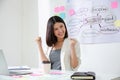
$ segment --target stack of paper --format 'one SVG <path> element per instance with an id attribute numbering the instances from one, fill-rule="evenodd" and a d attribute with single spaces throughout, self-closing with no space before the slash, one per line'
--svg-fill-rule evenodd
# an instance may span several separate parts
<path id="1" fill-rule="evenodd" d="M 9 69 L 7 70 L 30 70 L 31 68 L 27 66 L 12 66 L 7 68 Z"/>
<path id="2" fill-rule="evenodd" d="M 32 72 L 30 67 L 26 66 L 11 66 L 13 67 L 8 67 L 8 68 L 10 75 L 22 75 L 31 74 Z"/>

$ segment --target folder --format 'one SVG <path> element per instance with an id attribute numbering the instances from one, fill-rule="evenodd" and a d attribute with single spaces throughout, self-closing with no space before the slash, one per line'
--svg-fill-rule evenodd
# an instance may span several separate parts
<path id="1" fill-rule="evenodd" d="M 93 72 L 75 72 L 71 75 L 71 79 L 74 80 L 95 80 L 95 73 Z"/>

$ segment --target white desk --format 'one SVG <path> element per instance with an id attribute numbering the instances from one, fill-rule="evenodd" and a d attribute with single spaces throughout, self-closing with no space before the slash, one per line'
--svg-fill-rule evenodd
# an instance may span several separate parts
<path id="1" fill-rule="evenodd" d="M 16 76 L 6 76 L 0 75 L 0 80 L 71 80 L 71 78 L 70 77 L 73 72 L 69 71 L 65 72 L 61 71 L 51 71 L 50 74 L 45 74 L 38 70 L 37 70 L 33 72 L 33 74 L 26 75 Z M 100 74 L 96 73 L 96 80 L 110 80 L 116 77 L 118 77 L 118 75 L 114 75 L 110 74 L 112 75 L 106 74 Z"/>
<path id="2" fill-rule="evenodd" d="M 110 74 L 100 73 L 96 73 L 96 80 L 112 80 L 112 79 L 120 76 L 120 75 L 116 74 Z"/>
<path id="3" fill-rule="evenodd" d="M 71 80 L 70 75 L 74 72 L 70 72 L 56 71 L 52 71 L 48 74 L 45 74 L 41 71 L 37 70 L 32 72 L 34 73 L 32 74 L 25 75 L 13 76 L 6 76 L 0 75 L 0 80 Z"/>

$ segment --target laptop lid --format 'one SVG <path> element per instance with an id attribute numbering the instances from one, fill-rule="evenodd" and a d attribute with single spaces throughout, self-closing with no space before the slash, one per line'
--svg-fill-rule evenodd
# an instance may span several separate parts
<path id="1" fill-rule="evenodd" d="M 7 64 L 6 60 L 4 56 L 4 54 L 1 48 L 0 50 L 0 75 L 9 75 L 8 67 Z"/>
<path id="2" fill-rule="evenodd" d="M 16 70 L 18 69 L 9 70 L 8 67 L 4 54 L 2 49 L 0 49 L 0 75 L 20 75 L 31 74 L 33 72 L 30 70 Z"/>

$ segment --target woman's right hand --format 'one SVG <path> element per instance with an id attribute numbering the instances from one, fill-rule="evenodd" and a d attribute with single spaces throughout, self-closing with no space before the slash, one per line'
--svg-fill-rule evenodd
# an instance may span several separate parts
<path id="1" fill-rule="evenodd" d="M 48 59 L 44 53 L 42 46 L 42 42 L 41 37 L 38 36 L 35 40 L 36 41 L 38 45 L 38 49 L 40 53 L 41 61 L 48 61 Z"/>
<path id="2" fill-rule="evenodd" d="M 42 42 L 41 37 L 38 37 L 35 39 L 38 45 L 41 46 L 42 44 Z"/>

